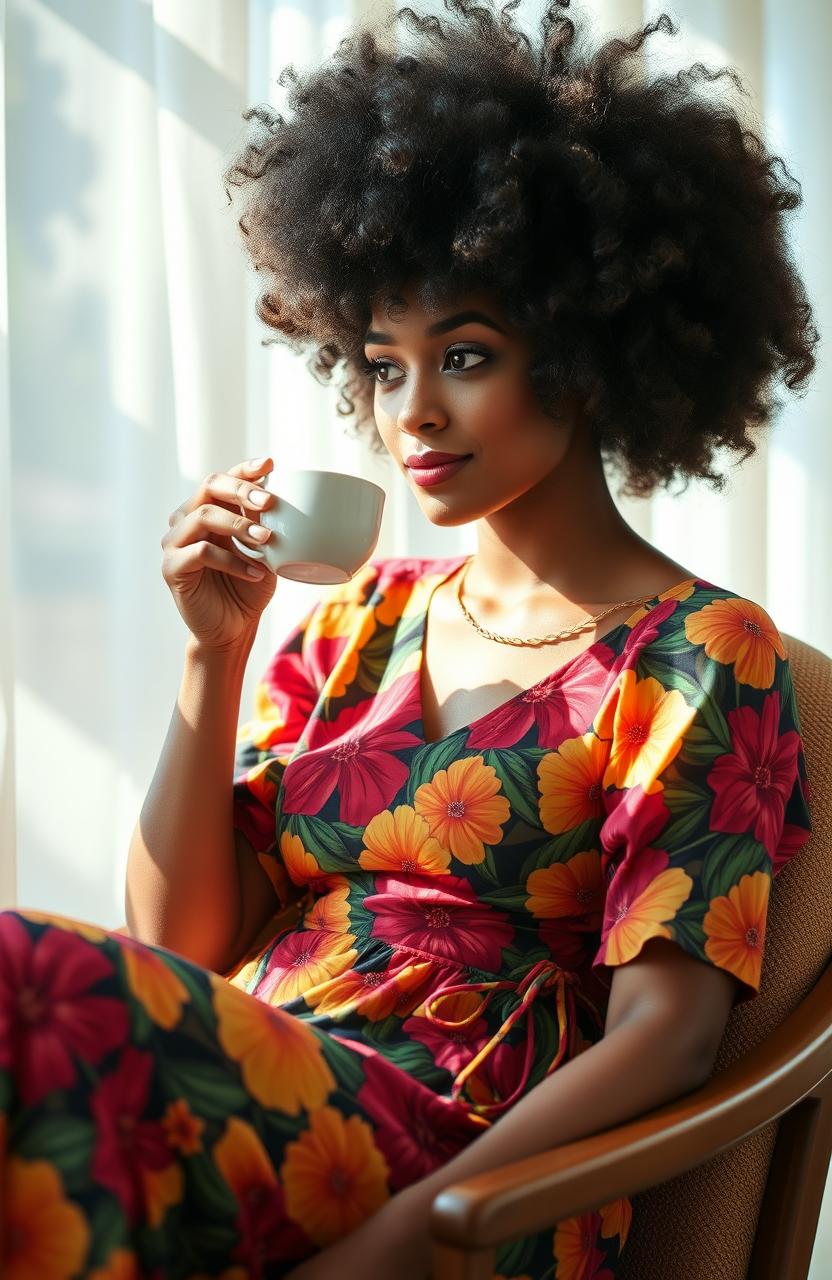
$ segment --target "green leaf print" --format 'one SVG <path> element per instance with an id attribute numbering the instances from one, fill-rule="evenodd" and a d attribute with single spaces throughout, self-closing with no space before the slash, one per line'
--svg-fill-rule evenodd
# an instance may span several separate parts
<path id="1" fill-rule="evenodd" d="M 702 959 L 707 959 L 704 948 L 706 938 L 702 923 L 709 904 L 698 901 L 682 908 L 668 926 L 676 942 L 692 954 Z"/>
<path id="2" fill-rule="evenodd" d="M 105 1265 L 111 1253 L 123 1244 L 129 1233 L 126 1217 L 117 1199 L 110 1195 L 100 1195 L 94 1200 L 88 1221 L 91 1232 L 91 1240 L 88 1265 L 91 1269 Z"/>
<path id="3" fill-rule="evenodd" d="M 549 866 L 554 862 L 566 862 L 577 852 L 598 848 L 598 840 L 600 823 L 598 819 L 591 818 L 566 832 L 550 838 L 536 847 L 523 864 L 520 871 L 520 882 L 525 885 L 532 872 Z"/>
<path id="4" fill-rule="evenodd" d="M 679 618 L 679 629 L 675 630 L 649 642 L 650 653 L 677 655 L 691 651 L 694 647 L 687 638 L 683 628 L 681 618 Z M 678 609 L 672 617 L 675 623 L 678 615 Z"/>
<path id="5" fill-rule="evenodd" d="M 377 693 L 383 693 L 404 673 L 406 668 L 413 670 L 412 656 L 420 652 L 422 643 L 421 632 L 421 620 L 417 617 L 405 620 L 409 625 L 405 628 L 400 626 L 392 649 L 382 652 L 380 660 L 382 669 Z"/>
<path id="6" fill-rule="evenodd" d="M 500 878 L 497 870 L 494 853 L 491 847 L 486 845 L 484 848 L 484 857 L 480 863 L 474 864 L 478 873 L 482 879 L 487 880 L 496 885 L 500 885 Z"/>
<path id="7" fill-rule="evenodd" d="M 183 1159 L 187 1199 L 192 1208 L 193 1218 L 197 1220 L 203 1217 L 210 1219 L 234 1218 L 237 1210 L 236 1200 L 232 1191 L 222 1176 L 209 1151 L 202 1151 Z"/>
<path id="8" fill-rule="evenodd" d="M 518 892 L 515 886 L 497 888 L 478 895 L 479 900 L 498 909 L 512 911 L 520 911 L 525 909 L 528 894 Z"/>
<path id="9" fill-rule="evenodd" d="M 699 769 L 706 768 L 724 753 L 725 747 L 720 741 L 715 742 L 712 731 L 705 722 L 697 718 L 687 730 L 684 737 L 682 747 L 677 757 L 677 763 L 686 763 Z"/>
<path id="10" fill-rule="evenodd" d="M 435 1071 L 434 1060 L 425 1046 L 419 1044 L 415 1041 L 409 1041 L 400 1044 L 386 1045 L 383 1051 L 383 1056 L 394 1063 L 399 1068 L 418 1079 L 428 1077 Z"/>
<path id="11" fill-rule="evenodd" d="M 228 1068 L 216 1065 L 210 1061 L 175 1059 L 159 1056 L 159 1072 L 164 1092 L 168 1098 L 186 1097 L 191 1108 L 197 1115 L 207 1118 L 217 1118 L 242 1109 L 247 1105 L 247 1093 L 241 1083 L 230 1076 Z"/>
<path id="12" fill-rule="evenodd" d="M 536 778 L 536 763 L 524 758 L 523 753 L 509 750 L 486 749 L 482 754 L 484 763 L 493 767 L 513 812 L 530 825 L 540 824 Z"/>
<path id="13" fill-rule="evenodd" d="M 703 891 L 709 902 L 718 896 L 727 896 L 731 888 L 739 882 L 743 875 L 752 874 L 759 870 L 770 872 L 771 863 L 764 847 L 751 837 L 742 834 L 721 838 L 707 849 L 704 858 L 701 879 Z"/>
<path id="14" fill-rule="evenodd" d="M 360 1056 L 345 1046 L 332 1035 L 321 1035 L 319 1041 L 324 1059 L 332 1069 L 339 1086 L 354 1096 L 355 1092 L 364 1084 L 364 1074 L 362 1070 Z"/>
<path id="15" fill-rule="evenodd" d="M 301 814 L 293 814 L 286 817 L 286 829 L 300 838 L 305 849 L 314 856 L 323 871 L 330 872 L 343 871 L 349 862 L 346 846 L 332 823 L 313 817 Z"/>
<path id="16" fill-rule="evenodd" d="M 463 747 L 464 740 L 469 731 L 466 726 L 447 738 L 418 749 L 412 758 L 411 771 L 407 784 L 407 803 L 413 805 L 416 791 L 422 784 L 430 782 L 437 772 L 448 769 L 451 764 L 465 754 Z"/>
<path id="17" fill-rule="evenodd" d="M 89 1176 L 88 1169 L 95 1141 L 95 1126 L 91 1121 L 67 1114 L 50 1115 L 45 1105 L 37 1120 L 22 1133 L 17 1140 L 16 1154 L 29 1161 L 44 1160 L 55 1166 L 62 1178 L 68 1194 L 84 1191 Z"/>
<path id="18" fill-rule="evenodd" d="M 510 1277 L 523 1274 L 527 1271 L 532 1260 L 536 1242 L 536 1237 L 532 1235 L 527 1235 L 505 1243 L 499 1246 L 495 1252 L 495 1273 L 501 1276 Z"/>
<path id="19" fill-rule="evenodd" d="M 671 812 L 671 816 L 665 829 L 656 842 L 658 846 L 670 852 L 679 851 L 695 838 L 698 831 L 708 829 L 708 820 L 712 795 L 692 783 L 680 780 L 664 786 L 663 799 Z"/>

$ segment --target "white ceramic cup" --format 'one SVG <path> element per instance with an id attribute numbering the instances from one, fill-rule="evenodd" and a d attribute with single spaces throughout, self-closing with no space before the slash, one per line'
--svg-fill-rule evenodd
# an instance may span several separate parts
<path id="1" fill-rule="evenodd" d="M 375 483 L 353 475 L 332 471 L 276 468 L 269 476 L 270 486 L 260 481 L 260 485 L 276 496 L 277 500 L 259 516 L 260 523 L 272 532 L 263 550 L 256 550 L 232 536 L 233 544 L 249 558 L 263 561 L 271 571 L 284 577 L 308 583 L 342 583 L 348 581 L 369 559 L 378 541 L 386 492 Z"/>

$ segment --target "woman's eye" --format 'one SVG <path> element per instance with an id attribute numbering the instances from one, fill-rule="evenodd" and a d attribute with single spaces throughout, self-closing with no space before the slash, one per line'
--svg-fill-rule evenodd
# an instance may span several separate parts
<path id="1" fill-rule="evenodd" d="M 483 352 L 473 349 L 457 348 L 446 352 L 446 361 L 458 361 L 452 366 L 452 371 L 465 372 L 478 366 L 478 364 L 486 362 L 491 358 Z M 399 379 L 390 379 L 389 375 L 382 378 L 378 377 L 381 370 L 399 367 L 391 361 L 380 359 L 369 361 L 365 370 L 366 376 L 371 377 L 380 385 L 390 385 Z M 466 365 L 463 358 L 468 356 L 474 356 L 478 358 L 475 363 Z"/>

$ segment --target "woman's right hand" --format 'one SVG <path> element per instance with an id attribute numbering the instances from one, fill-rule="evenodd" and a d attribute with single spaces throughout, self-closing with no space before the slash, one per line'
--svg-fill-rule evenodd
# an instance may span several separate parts
<path id="1" fill-rule="evenodd" d="M 248 534 L 249 527 L 258 524 L 260 514 L 271 505 L 275 496 L 260 488 L 255 481 L 272 471 L 272 460 L 266 457 L 257 468 L 245 462 L 232 467 L 227 473 L 214 473 L 206 477 L 193 495 L 169 516 L 169 528 L 160 541 L 163 549 L 162 572 L 179 611 L 200 647 L 225 651 L 241 646 L 256 631 L 260 616 L 274 594 L 277 578 L 263 562 L 250 560 L 231 543 L 232 534 L 248 547 L 262 548 L 265 544 Z M 252 494 L 266 493 L 265 507 L 252 502 Z M 258 570 L 259 577 L 251 576 L 251 568 Z"/>

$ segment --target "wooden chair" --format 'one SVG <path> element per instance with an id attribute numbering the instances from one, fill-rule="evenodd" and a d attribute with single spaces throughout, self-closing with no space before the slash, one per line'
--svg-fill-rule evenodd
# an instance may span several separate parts
<path id="1" fill-rule="evenodd" d="M 515 1237 L 554 1227 L 558 1221 L 628 1195 L 633 1199 L 633 1221 L 616 1273 L 620 1280 L 807 1280 L 832 1145 L 832 797 L 832 659 L 810 645 L 784 634 L 794 679 L 811 791 L 813 837 L 773 881 L 759 996 L 731 1012 L 711 1077 L 704 1086 L 629 1122 L 445 1188 L 432 1207 L 433 1280 L 492 1280 L 495 1246 Z"/>

